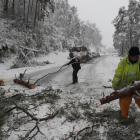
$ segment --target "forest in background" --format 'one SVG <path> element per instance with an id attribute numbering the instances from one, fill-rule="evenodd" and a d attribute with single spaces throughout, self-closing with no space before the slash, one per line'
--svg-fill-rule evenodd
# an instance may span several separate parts
<path id="1" fill-rule="evenodd" d="M 128 8 L 126 11 L 125 7 L 121 7 L 119 10 L 117 17 L 112 22 L 115 28 L 115 31 L 113 36 L 113 40 L 114 44 L 113 45 L 114 47 L 120 55 L 126 55 L 131 47 L 136 46 L 140 48 L 140 2 L 139 2 L 136 0 L 129 0 Z"/>
<path id="2" fill-rule="evenodd" d="M 97 28 L 95 23 L 91 23 L 88 21 L 84 21 L 80 20 L 77 13 L 78 9 L 74 6 L 70 6 L 67 0 L 0 0 L 0 48 L 1 50 L 0 57 L 3 58 L 12 54 L 17 55 L 17 60 L 21 63 L 28 63 L 31 58 L 36 57 L 42 54 L 48 54 L 49 52 L 58 50 L 61 51 L 69 50 L 71 46 L 80 45 L 84 45 L 90 48 L 95 48 L 95 50 L 100 51 L 101 47 L 106 47 L 101 43 L 102 39 L 102 35 L 100 34 L 100 30 Z"/>
<path id="3" fill-rule="evenodd" d="M 99 98 L 104 96 L 110 93 L 110 88 L 103 90 L 100 88 L 104 79 L 102 76 L 106 77 L 107 76 L 98 69 L 97 78 L 93 77 L 93 81 L 89 80 L 86 82 L 81 83 L 81 87 L 77 85 L 77 91 L 75 87 L 70 92 L 65 89 L 63 91 L 59 89 L 54 89 L 51 87 L 37 88 L 33 93 L 30 89 L 17 91 L 15 84 L 10 86 L 13 88 L 9 88 L 5 91 L 4 87 L 0 88 L 0 140 L 14 139 L 23 140 L 31 140 L 48 139 L 49 135 L 53 140 L 57 137 L 61 139 L 75 139 L 80 140 L 91 139 L 100 140 L 105 138 L 109 140 L 120 139 L 125 140 L 140 139 L 140 130 L 139 132 L 140 124 L 140 114 L 137 107 L 133 102 L 129 109 L 128 119 L 125 121 L 121 121 L 121 113 L 118 107 L 118 103 L 114 102 L 103 107 L 99 104 Z M 17 57 L 17 61 L 24 63 L 28 63 L 31 58 L 36 57 L 42 54 L 47 54 L 52 51 L 57 50 L 64 51 L 69 49 L 73 45 L 83 43 L 89 47 L 93 47 L 97 50 L 104 47 L 101 43 L 102 37 L 99 30 L 95 24 L 81 21 L 78 17 L 77 8 L 69 6 L 68 1 L 64 0 L 62 1 L 40 0 L 0 0 L 0 59 L 8 57 L 13 54 Z M 114 43 L 115 49 L 123 55 L 130 48 L 129 41 L 131 45 L 139 45 L 139 38 L 135 41 L 134 27 L 135 24 L 130 25 L 131 29 L 126 26 L 130 21 L 127 14 L 123 17 L 124 13 L 128 11 L 121 7 L 117 17 L 114 19 L 113 23 L 116 28 L 114 35 Z M 106 62 L 102 59 L 99 67 L 103 66 L 102 71 L 110 72 L 109 67 L 112 71 L 115 68 L 116 62 L 109 58 Z M 134 0 L 130 0 L 132 5 L 139 9 L 139 4 Z M 68 11 L 73 11 L 70 9 L 75 9 L 75 14 L 70 14 L 71 20 L 69 20 Z M 9 96 L 5 96 L 6 93 L 13 89 L 15 93 Z M 139 32 L 139 24 L 137 24 L 137 36 Z M 60 131 L 51 131 L 55 128 Z M 110 81 L 103 83 L 108 85 Z M 131 15 L 134 19 L 137 16 Z M 91 83 L 92 88 L 87 84 Z M 66 133 L 57 134 L 64 131 Z M 82 77 L 85 75 L 82 72 Z M 41 115 L 44 116 L 42 119 Z"/>

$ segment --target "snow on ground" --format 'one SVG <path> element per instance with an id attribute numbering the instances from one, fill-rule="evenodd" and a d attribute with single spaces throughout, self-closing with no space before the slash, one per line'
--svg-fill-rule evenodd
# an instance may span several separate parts
<path id="1" fill-rule="evenodd" d="M 97 111 L 101 111 L 106 107 L 111 105 L 112 104 L 114 109 L 119 108 L 117 100 L 110 104 L 107 104 L 103 106 L 100 106 L 100 104 L 99 99 L 103 97 L 102 96 L 103 91 L 106 95 L 114 91 L 111 89 L 104 89 L 103 90 L 102 85 L 111 86 L 111 82 L 109 82 L 109 79 L 112 79 L 114 75 L 115 70 L 121 58 L 116 55 L 118 54 L 113 54 L 106 57 L 102 56 L 86 64 L 82 64 L 82 68 L 79 73 L 79 83 L 74 85 L 75 86 L 71 85 L 67 87 L 63 86 L 58 86 L 64 91 L 61 95 L 61 99 L 56 104 L 57 108 L 61 108 L 61 107 L 65 106 L 65 104 L 73 102 L 73 104 L 77 105 L 79 103 L 86 103 L 90 101 L 92 102 L 94 107 Z M 5 84 L 7 86 L 3 86 L 3 88 L 7 90 L 11 87 L 9 86 L 7 81 L 13 80 L 11 79 L 14 78 L 15 74 L 23 73 L 25 69 L 27 69 L 27 73 L 31 73 L 37 71 L 48 69 L 58 66 L 62 67 L 61 66 L 68 61 L 67 56 L 68 58 L 68 52 L 56 52 L 44 57 L 38 58 L 35 60 L 39 62 L 44 61 L 49 61 L 53 64 L 49 64 L 45 66 L 40 66 L 23 68 L 15 69 L 9 69 L 11 63 L 5 62 L 7 63 L 1 64 L 0 65 L 1 70 L 0 73 L 0 79 L 4 79 L 6 81 Z M 41 140 L 46 140 L 46 138 L 50 140 L 54 138 L 54 140 L 59 140 L 66 135 L 67 135 L 74 129 L 77 131 L 87 126 L 91 126 L 91 123 L 86 121 L 87 120 L 81 120 L 77 122 L 73 122 L 73 123 L 67 121 L 65 122 L 66 119 L 63 117 L 59 118 L 56 118 L 46 122 L 47 123 L 40 123 L 40 127 L 41 131 L 45 135 Z M 46 87 L 41 86 L 37 86 L 36 88 L 31 90 L 20 87 L 18 84 L 16 87 L 17 88 L 22 92 L 23 88 L 25 93 L 31 95 L 35 93 L 40 91 Z M 42 106 L 40 106 L 38 110 L 38 117 L 45 117 L 46 113 L 51 113 L 48 104 Z M 19 140 L 18 139 L 17 135 L 20 133 L 14 132 L 13 132 L 9 138 L 8 140 L 12 139 L 17 140 Z M 35 124 L 30 124 L 29 126 L 27 125 L 21 127 L 25 128 L 33 128 Z M 40 140 L 40 139 L 40 135 L 39 135 L 35 138 L 38 140 Z M 59 73 L 56 78 L 56 80 L 58 76 L 60 81 Z M 103 127 L 99 131 L 103 131 Z M 10 95 L 10 92 L 5 95 Z M 54 84 L 58 84 L 57 82 Z M 13 88 L 13 84 L 12 86 L 11 88 Z M 21 134 L 25 134 L 25 132 Z M 96 67 L 93 66 L 95 65 Z M 88 74 L 87 72 L 88 69 Z M 68 81 L 63 81 L 66 82 Z M 81 111 L 80 109 L 79 112 Z"/>
<path id="2" fill-rule="evenodd" d="M 69 55 L 69 52 L 67 51 L 63 52 L 55 51 L 57 52 L 53 52 L 49 54 L 48 55 L 48 56 L 43 57 L 43 56 L 39 58 L 36 58 L 37 63 L 38 62 L 42 62 L 46 60 L 47 60 L 52 63 L 54 63 L 58 65 L 63 65 L 64 63 L 65 62 L 66 62 Z"/>
<path id="3" fill-rule="evenodd" d="M 112 79 L 115 73 L 115 69 L 116 69 L 118 64 L 120 61 L 120 57 L 118 57 L 118 56 L 114 54 L 114 56 L 112 53 L 112 56 L 108 57 L 100 62 L 98 65 L 98 68 L 97 66 L 96 70 L 99 75 L 99 78 L 100 76 L 103 80 L 108 81 L 110 79 Z"/>
<path id="4" fill-rule="evenodd" d="M 28 73 L 28 74 L 33 72 L 41 70 L 46 69 L 52 68 L 57 66 L 61 66 L 67 62 L 68 61 L 70 61 L 67 58 L 69 54 L 69 52 L 68 51 L 64 52 L 53 52 L 48 55 L 49 56 L 39 57 L 32 60 L 34 60 L 38 62 L 50 61 L 49 62 L 51 63 L 45 66 L 28 67 L 27 67 L 15 69 L 11 69 L 9 68 L 13 65 L 12 61 L 13 63 L 14 58 L 10 59 L 5 61 L 5 63 L 0 63 L 0 79 L 3 79 L 4 81 L 8 81 L 15 78 L 15 73 L 17 77 L 18 77 L 20 73 L 22 73 L 27 69 L 26 73 Z"/>
<path id="5" fill-rule="evenodd" d="M 15 73 L 18 77 L 19 74 L 24 72 L 27 69 L 26 73 L 30 73 L 41 70 L 46 69 L 52 68 L 57 66 L 61 66 L 60 67 L 64 64 L 70 60 L 66 59 L 68 58 L 69 51 L 64 52 L 54 52 L 48 55 L 49 56 L 44 56 L 37 58 L 33 59 L 38 62 L 50 61 L 48 62 L 52 63 L 45 66 L 27 67 L 15 69 L 8 69 L 14 64 L 12 63 L 13 59 L 7 60 L 6 59 L 5 63 L 0 63 L 0 79 L 8 79 L 7 80 L 15 77 Z M 114 69 L 116 69 L 118 64 L 120 60 L 120 57 L 115 56 L 115 54 L 100 62 L 99 61 L 98 68 L 97 66 L 96 70 L 99 74 L 99 76 L 103 78 L 105 80 L 112 79 L 112 77 L 114 74 Z"/>

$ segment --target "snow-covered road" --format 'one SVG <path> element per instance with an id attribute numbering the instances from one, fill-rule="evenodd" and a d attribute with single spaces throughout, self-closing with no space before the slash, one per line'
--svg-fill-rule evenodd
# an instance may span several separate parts
<path id="1" fill-rule="evenodd" d="M 26 75 L 25 79 L 26 79 L 30 78 L 32 83 L 33 83 L 38 79 L 44 76 L 46 76 L 45 77 L 37 81 L 37 85 L 49 85 L 58 87 L 62 87 L 62 86 L 66 87 L 72 83 L 72 71 L 73 71 L 71 66 L 70 65 L 62 68 L 59 66 L 47 69 L 41 70 L 36 71 Z M 101 77 L 100 73 L 98 71 L 100 64 L 98 63 L 102 63 L 103 64 L 109 56 L 110 55 L 103 55 L 103 56 L 95 58 L 94 58 L 86 63 L 82 64 L 81 65 L 81 69 L 78 73 L 78 77 L 79 83 L 72 86 L 76 86 L 83 83 L 84 84 L 89 86 L 94 87 L 98 86 L 100 84 L 104 84 L 104 82 L 102 78 Z M 104 65 L 106 65 L 105 63 Z"/>
<path id="2" fill-rule="evenodd" d="M 16 84 L 12 85 L 8 85 L 8 81 L 10 82 L 13 77 L 13 75 L 23 72 L 27 69 L 27 72 L 25 76 L 25 79 L 31 78 L 30 82 L 33 83 L 38 79 L 49 73 L 52 73 L 58 71 L 62 65 L 55 65 L 51 64 L 47 66 L 39 67 L 32 67 L 24 68 L 9 70 L 4 70 L 0 75 L 4 79 L 6 79 L 7 85 L 3 87 L 8 91 L 12 89 L 17 89 L 21 91 L 14 93 L 17 94 L 24 92 L 23 94 L 32 95 L 39 92 L 47 87 L 52 86 L 53 89 L 61 89 L 62 93 L 58 96 L 61 98 L 54 103 L 56 104 L 44 104 L 38 108 L 37 116 L 42 118 L 46 116 L 46 112 L 50 114 L 56 110 L 63 110 L 66 114 L 59 118 L 55 117 L 55 118 L 47 122 L 47 124 L 43 123 L 40 123 L 40 130 L 45 134 L 43 138 L 40 134 L 35 138 L 38 140 L 45 140 L 47 139 L 50 140 L 54 138 L 54 140 L 59 140 L 66 135 L 68 136 L 71 131 L 75 128 L 75 131 L 81 130 L 81 129 L 94 124 L 86 120 L 88 119 L 85 114 L 87 110 L 91 111 L 101 112 L 105 109 L 111 106 L 112 109 L 117 110 L 119 109 L 118 99 L 114 101 L 109 104 L 106 104 L 102 106 L 100 104 L 100 98 L 109 94 L 114 90 L 111 88 L 104 88 L 103 86 L 111 87 L 111 80 L 114 76 L 114 72 L 120 59 L 117 55 L 111 55 L 103 55 L 100 57 L 95 58 L 89 61 L 85 64 L 81 64 L 81 69 L 78 74 L 79 79 L 79 83 L 75 84 L 70 84 L 72 81 L 72 67 L 70 66 L 63 67 L 60 71 L 55 74 L 51 74 L 38 81 L 36 85 L 36 88 L 31 90 L 24 87 Z M 75 119 L 70 121 L 69 115 L 75 115 L 72 113 L 80 114 Z M 13 132 L 8 140 L 12 139 L 14 137 L 15 140 L 18 140 L 16 132 Z M 34 127 L 32 123 L 30 127 Z M 10 95 L 11 92 L 7 94 Z"/>
<path id="3" fill-rule="evenodd" d="M 73 96 L 79 97 L 74 99 L 79 100 L 81 97 L 85 99 L 88 98 L 95 96 L 98 106 L 100 105 L 99 98 L 102 98 L 103 92 L 107 95 L 114 91 L 110 88 L 105 88 L 102 86 L 107 86 L 111 87 L 111 83 L 110 79 L 112 79 L 114 75 L 115 67 L 117 67 L 117 62 L 116 64 L 113 60 L 117 61 L 119 60 L 117 56 L 118 55 L 107 54 L 109 55 L 103 55 L 99 57 L 94 58 L 86 63 L 81 64 L 81 69 L 78 73 L 78 82 L 80 83 L 72 84 L 72 73 L 73 69 L 72 69 L 71 65 L 61 68 L 63 66 L 61 65 L 56 66 L 51 64 L 45 67 L 46 66 L 40 67 L 31 67 L 23 68 L 8 70 L 4 70 L 1 74 L 1 78 L 4 79 L 6 85 L 5 89 L 13 88 L 9 84 L 13 84 L 14 75 L 17 74 L 17 75 L 22 72 L 22 73 L 27 69 L 26 73 L 25 74 L 25 80 L 28 80 L 30 77 L 30 83 L 34 83 L 40 78 L 46 75 L 48 75 L 47 76 L 39 80 L 36 84 L 36 88 L 32 91 L 34 92 L 43 86 L 48 87 L 46 86 L 51 86 L 55 89 L 61 89 L 66 91 L 75 93 L 71 98 L 73 98 Z M 14 85 L 14 88 L 19 89 L 17 90 L 22 90 L 26 89 L 25 87 L 18 85 Z M 54 74 L 48 74 L 50 73 L 56 73 Z M 66 95 L 62 96 L 65 97 L 65 96 Z"/>
<path id="4" fill-rule="evenodd" d="M 112 88 L 105 88 L 102 86 L 106 86 L 111 87 L 111 80 L 113 77 L 114 73 L 113 57 L 117 57 L 114 55 L 115 56 L 109 55 L 103 55 L 100 57 L 94 58 L 86 63 L 85 64 L 81 64 L 81 69 L 78 73 L 78 79 L 79 83 L 75 84 L 71 84 L 72 82 L 72 72 L 73 70 L 71 66 L 67 66 L 60 69 L 62 67 L 60 66 L 59 66 L 47 69 L 36 71 L 26 75 L 25 79 L 31 78 L 30 82 L 32 83 L 36 82 L 36 80 L 44 76 L 45 75 L 47 76 L 41 79 L 36 83 L 36 86 L 51 86 L 56 89 L 61 89 L 64 91 L 74 93 L 74 94 L 63 95 L 62 97 L 65 101 L 69 98 L 76 101 L 84 100 L 88 102 L 92 99 L 96 105 L 95 107 L 98 111 L 104 109 L 102 108 L 104 107 L 100 106 L 100 102 L 99 99 L 103 97 L 103 92 L 106 96 L 107 95 L 114 91 L 113 90 Z M 56 73 L 54 74 L 49 74 L 48 76 L 47 73 Z"/>

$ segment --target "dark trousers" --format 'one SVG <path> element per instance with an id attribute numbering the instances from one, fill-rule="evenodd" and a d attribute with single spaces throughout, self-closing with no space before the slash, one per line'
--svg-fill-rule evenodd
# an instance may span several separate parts
<path id="1" fill-rule="evenodd" d="M 73 84 L 78 83 L 78 79 L 77 74 L 79 70 L 73 69 Z"/>

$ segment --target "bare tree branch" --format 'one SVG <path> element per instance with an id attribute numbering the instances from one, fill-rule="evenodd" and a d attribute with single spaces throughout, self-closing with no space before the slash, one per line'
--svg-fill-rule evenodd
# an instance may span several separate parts
<path id="1" fill-rule="evenodd" d="M 10 109 L 5 112 L 4 115 L 7 113 L 11 112 L 13 110 L 17 108 L 15 107 L 14 107 Z"/>
<path id="2" fill-rule="evenodd" d="M 35 117 L 25 109 L 20 107 L 13 101 L 12 101 L 15 105 L 15 107 L 14 107 L 9 110 L 5 112 L 5 114 L 10 112 L 15 109 L 17 109 L 21 110 L 25 113 L 26 113 L 28 117 L 29 115 L 32 119 L 33 120 L 41 122 L 39 121 L 45 121 L 50 119 L 53 118 L 58 114 L 59 110 L 58 110 L 53 114 L 50 115 L 50 116 L 43 118 L 37 118 Z"/>

